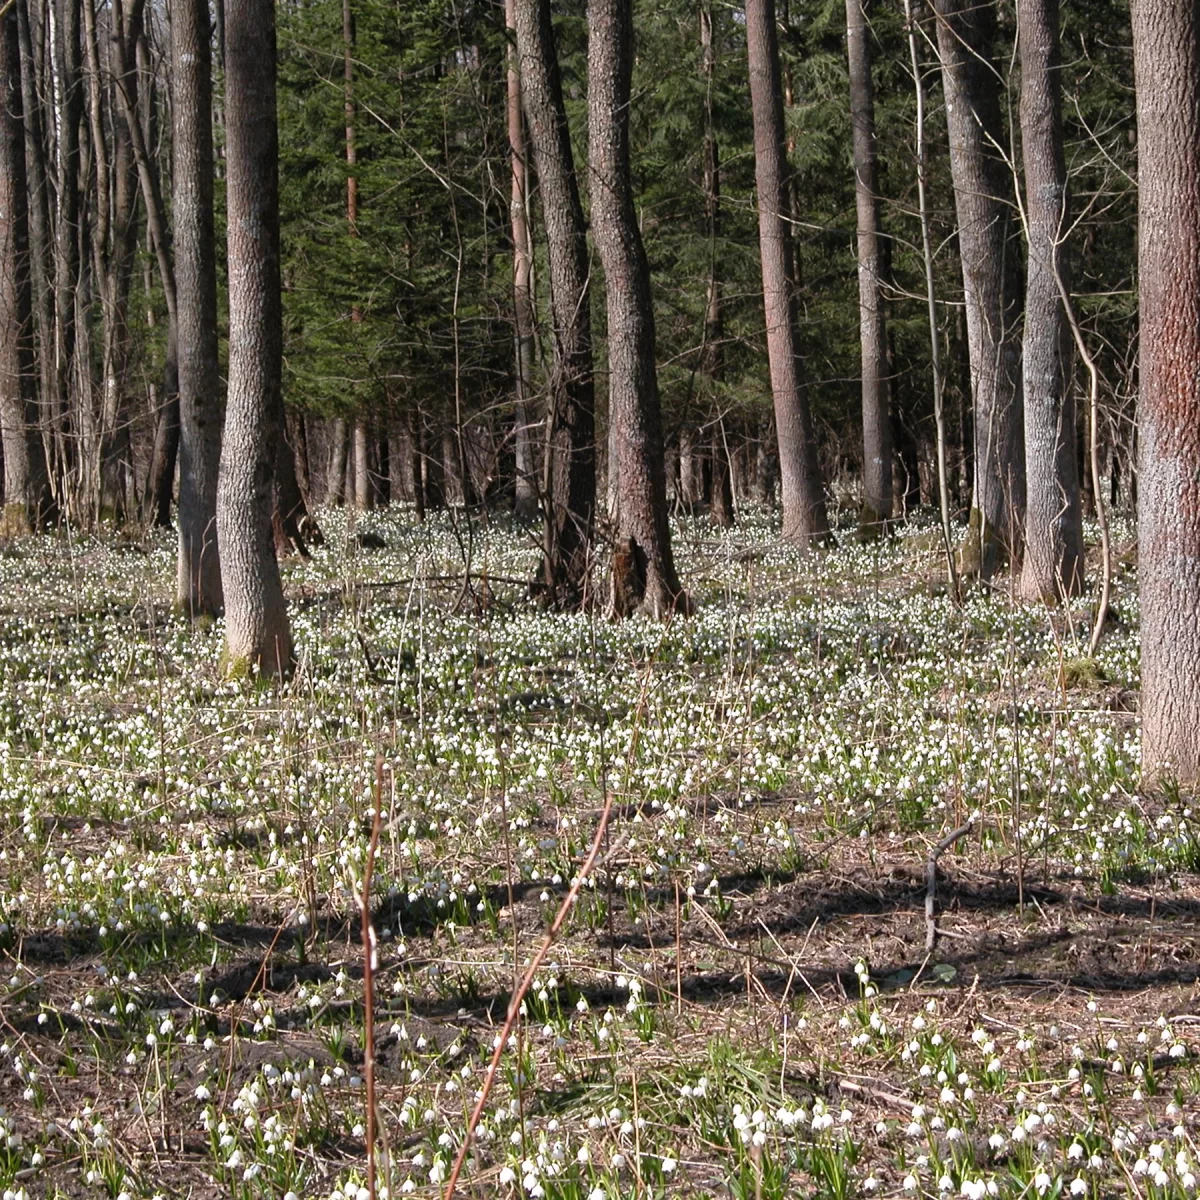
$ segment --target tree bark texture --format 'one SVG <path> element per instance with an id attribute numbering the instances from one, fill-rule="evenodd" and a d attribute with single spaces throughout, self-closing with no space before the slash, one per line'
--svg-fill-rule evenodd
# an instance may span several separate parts
<path id="1" fill-rule="evenodd" d="M 974 493 L 967 537 L 962 552 L 962 575 L 989 579 L 1006 553 L 1015 562 L 1023 527 L 1025 500 L 1020 334 L 1020 267 L 1014 219 L 1013 182 L 1002 152 L 1007 143 L 1001 115 L 998 78 L 992 63 L 995 26 L 994 0 L 935 0 L 963 281 L 974 419 Z"/>
<path id="2" fill-rule="evenodd" d="M 1136 0 L 1132 12 L 1139 160 L 1140 393 L 1139 404 L 1139 573 L 1141 600 L 1142 764 L 1145 781 L 1171 774 L 1187 785 L 1200 780 L 1200 7 L 1192 0 Z"/>
<path id="3" fill-rule="evenodd" d="M 370 432 L 366 418 L 360 418 L 354 422 L 352 439 L 354 466 L 354 506 L 359 511 L 369 511 L 373 506 L 373 497 L 370 473 Z"/>
<path id="4" fill-rule="evenodd" d="M 530 423 L 533 394 L 532 384 L 534 360 L 534 318 L 532 298 L 532 258 L 527 203 L 528 187 L 524 125 L 521 104 L 521 89 L 518 53 L 515 43 L 510 46 L 507 79 L 507 123 L 511 163 L 510 219 L 513 247 L 514 358 L 515 374 L 514 405 L 514 451 L 516 474 L 513 511 L 522 519 L 532 519 L 538 510 L 538 489 L 534 443 Z M 516 0 L 505 0 L 506 28 L 515 36 Z"/>
<path id="5" fill-rule="evenodd" d="M 863 450 L 863 506 L 860 516 L 860 533 L 870 537 L 881 532 L 892 515 L 892 450 L 889 414 L 888 356 L 882 279 L 881 230 L 873 87 L 867 14 L 868 0 L 846 0 L 847 36 L 852 133 L 855 176 L 862 390 Z"/>
<path id="6" fill-rule="evenodd" d="M 48 181 L 47 144 L 42 118 L 42 107 L 37 88 L 36 71 L 27 0 L 17 0 L 24 130 L 25 135 L 30 253 L 30 272 L 33 293 L 40 406 L 43 422 L 57 392 L 57 377 L 55 371 L 55 304 L 51 255 L 52 229 L 50 217 L 50 193 Z"/>
<path id="7" fill-rule="evenodd" d="M 216 515 L 217 490 L 222 436 L 217 329 L 217 300 L 215 238 L 213 220 L 213 165 L 210 24 L 207 0 L 174 0 L 171 21 L 172 90 L 174 155 L 173 202 L 178 352 L 179 450 L 178 545 L 176 595 L 181 609 L 192 614 L 215 614 L 224 605 Z"/>
<path id="8" fill-rule="evenodd" d="M 80 228 L 81 200 L 79 186 L 81 124 L 83 117 L 83 96 L 81 74 L 81 19 L 80 0 L 53 0 L 56 38 L 55 50 L 59 105 L 57 117 L 57 207 L 55 217 L 55 367 L 57 392 L 51 401 L 53 423 L 67 460 L 61 467 L 68 470 L 74 460 L 73 439 L 68 434 L 74 395 L 73 382 L 76 354 L 76 307 L 80 277 Z"/>
<path id="9" fill-rule="evenodd" d="M 33 325 L 22 91 L 17 12 L 11 8 L 0 17 L 0 444 L 3 450 L 3 508 L 0 512 L 0 534 L 8 537 L 38 528 L 50 514 L 51 497 L 39 421 L 33 360 Z"/>
<path id="10" fill-rule="evenodd" d="M 137 221 L 138 176 L 125 104 L 112 114 L 112 160 L 110 169 L 104 133 L 103 77 L 93 0 L 82 0 L 88 80 L 88 105 L 91 135 L 91 158 L 94 165 L 96 227 L 93 233 L 95 271 L 103 315 L 102 379 L 98 446 L 89 449 L 88 459 L 98 463 L 97 498 L 99 515 L 122 522 L 129 516 L 133 491 L 133 466 L 130 433 L 131 410 L 127 376 L 130 356 L 129 297 L 138 234 Z M 138 75 L 134 68 L 136 40 L 141 36 L 143 8 L 139 0 L 125 9 L 115 4 L 110 13 L 110 71 L 114 85 L 136 113 L 138 101 Z"/>
<path id="11" fill-rule="evenodd" d="M 329 456 L 326 480 L 325 505 L 334 506 L 343 504 L 347 451 L 347 425 L 344 418 L 339 417 L 332 421 L 329 428 Z"/>
<path id="12" fill-rule="evenodd" d="M 605 274 L 608 323 L 609 393 L 610 420 L 615 420 L 619 484 L 618 548 L 625 547 L 632 557 L 634 588 L 613 576 L 623 597 L 658 618 L 689 607 L 675 570 L 668 522 L 663 438 L 655 356 L 655 330 L 648 264 L 635 212 L 629 154 L 629 117 L 633 52 L 632 0 L 588 0 L 588 50 L 589 170 L 593 233 Z"/>
<path id="13" fill-rule="evenodd" d="M 271 528 L 273 468 L 283 422 L 281 390 L 282 336 L 275 69 L 276 51 L 274 0 L 231 0 L 226 9 L 226 108 L 228 189 L 229 357 L 228 398 L 218 486 L 217 515 L 226 615 L 226 666 L 234 672 L 255 664 L 266 675 L 291 669 L 292 641 Z"/>
<path id="14" fill-rule="evenodd" d="M 1028 248 L 1023 353 L 1023 375 L 1026 501 L 1024 549 L 1020 590 L 1024 599 L 1052 604 L 1077 592 L 1082 584 L 1082 521 L 1077 459 L 1075 405 L 1072 391 L 1070 332 L 1054 271 L 1064 275 L 1064 289 L 1068 291 L 1066 254 L 1059 244 L 1068 226 L 1067 178 L 1062 135 L 1058 0 L 1022 0 L 1018 6 L 1018 38 L 1021 72 L 1020 116 L 1025 177 L 1025 206 Z"/>
<path id="15" fill-rule="evenodd" d="M 515 0 L 514 11 L 522 100 L 537 170 L 550 271 L 553 350 L 543 464 L 543 554 L 534 589 L 551 607 L 573 609 L 586 601 L 596 504 L 595 405 L 588 283 L 589 266 L 585 224 L 579 195 L 548 0 Z"/>
<path id="16" fill-rule="evenodd" d="M 780 70 L 774 0 L 748 0 L 745 9 L 751 100 L 753 118 L 759 229 L 767 344 L 781 477 L 784 539 L 802 544 L 827 538 L 829 530 L 807 398 L 802 384 L 795 316 L 793 265 L 788 217 L 790 213 Z"/>

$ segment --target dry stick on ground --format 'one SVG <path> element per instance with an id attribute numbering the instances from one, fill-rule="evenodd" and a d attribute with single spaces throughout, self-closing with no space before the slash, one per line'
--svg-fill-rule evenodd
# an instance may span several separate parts
<path id="1" fill-rule="evenodd" d="M 614 792 L 606 787 L 606 800 L 589 853 L 563 901 L 510 1002 L 504 1026 L 499 1034 L 481 1091 L 470 1117 L 463 1141 L 448 1180 L 443 1200 L 452 1200 L 460 1173 L 471 1145 L 474 1133 L 493 1085 L 500 1061 L 521 1005 L 537 972 L 554 942 L 595 862 L 605 837 L 612 808 Z"/>
<path id="2" fill-rule="evenodd" d="M 937 868 L 938 860 L 942 854 L 964 836 L 970 832 L 973 827 L 973 820 L 968 822 L 954 830 L 941 839 L 930 851 L 927 861 L 927 888 L 925 905 L 926 923 L 926 940 L 925 947 L 927 955 L 935 950 L 938 934 L 936 915 Z"/>
<path id="3" fill-rule="evenodd" d="M 363 955 L 364 1019 L 364 1071 L 366 1091 L 366 1125 L 367 1189 L 371 1200 L 375 1200 L 376 1192 L 375 1135 L 376 1121 L 375 1066 L 373 1016 L 373 988 L 376 953 L 376 936 L 371 915 L 371 885 L 374 860 L 380 834 L 383 760 L 381 755 L 376 755 L 372 829 L 364 871 L 360 900 Z"/>

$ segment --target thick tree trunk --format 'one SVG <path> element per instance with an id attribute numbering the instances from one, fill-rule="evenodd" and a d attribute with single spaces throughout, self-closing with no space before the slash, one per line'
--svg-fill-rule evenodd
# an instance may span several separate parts
<path id="1" fill-rule="evenodd" d="M 1172 775 L 1187 786 L 1200 781 L 1200 11 L 1193 0 L 1136 0 L 1132 8 L 1139 161 L 1140 394 L 1139 403 L 1139 573 L 1141 600 L 1142 765 L 1145 782 Z"/>
<path id="2" fill-rule="evenodd" d="M 869 0 L 846 0 L 847 36 L 852 132 L 855 173 L 862 391 L 864 505 L 860 514 L 860 536 L 874 536 L 883 531 L 892 515 L 892 455 L 885 318 L 882 278 L 881 230 L 873 91 L 866 10 Z"/>
<path id="3" fill-rule="evenodd" d="M 226 668 L 234 673 L 256 665 L 264 674 L 287 673 L 294 653 L 271 527 L 272 480 L 277 446 L 282 438 L 282 320 L 279 231 L 275 16 L 273 0 L 231 0 L 227 7 L 226 92 L 230 344 L 227 411 L 217 496 L 217 518 L 226 609 Z"/>
<path id="4" fill-rule="evenodd" d="M 528 189 L 525 139 L 521 103 L 519 56 L 515 42 L 510 46 L 507 79 L 507 121 L 511 163 L 510 219 L 513 242 L 514 360 L 515 370 L 514 411 L 515 474 L 514 511 L 518 517 L 528 520 L 536 516 L 538 507 L 538 487 L 535 448 L 530 422 L 533 399 L 534 329 L 531 281 L 532 277 L 531 247 L 527 203 Z M 517 0 L 505 0 L 506 28 L 515 36 Z"/>
<path id="5" fill-rule="evenodd" d="M 992 63 L 995 22 L 994 0 L 935 0 L 963 278 L 974 419 L 974 492 L 967 537 L 962 550 L 962 575 L 989 579 L 1006 553 L 1014 563 L 1019 552 L 1025 507 L 1020 329 L 1020 263 L 1013 218 L 1013 182 L 1001 148 L 1007 145 L 1001 115 L 998 78 Z"/>
<path id="6" fill-rule="evenodd" d="M 668 523 L 662 430 L 655 355 L 655 330 L 648 264 L 635 212 L 629 154 L 629 113 L 633 53 L 632 0 L 588 0 L 589 149 L 593 232 L 606 277 L 610 410 L 616 422 L 619 493 L 618 550 L 628 550 L 632 568 L 624 580 L 614 574 L 614 608 L 643 607 L 657 618 L 688 611 L 690 603 L 677 578 Z"/>
<path id="7" fill-rule="evenodd" d="M 174 252 L 177 301 L 178 376 L 180 414 L 178 528 L 176 599 L 188 614 L 215 614 L 224 604 L 217 530 L 216 505 L 222 434 L 217 332 L 216 252 L 213 219 L 213 165 L 210 24 L 207 0 L 172 0 L 171 39 L 174 172 L 173 179 Z"/>
<path id="8" fill-rule="evenodd" d="M 751 100 L 753 114 L 760 245 L 767 343 L 782 483 L 783 538 L 802 544 L 827 539 L 829 530 L 807 398 L 801 379 L 794 305 L 794 283 L 789 216 L 788 175 L 774 0 L 748 0 L 745 9 Z"/>
<path id="9" fill-rule="evenodd" d="M 1075 406 L 1072 391 L 1069 327 L 1054 271 L 1063 273 L 1064 290 L 1068 290 L 1066 254 L 1058 245 L 1068 226 L 1066 170 L 1062 136 L 1058 0 L 1022 0 L 1018 7 L 1018 40 L 1021 70 L 1020 115 L 1025 178 L 1028 255 L 1023 353 L 1024 426 L 1027 497 L 1024 556 L 1019 590 L 1025 599 L 1053 604 L 1062 597 L 1075 594 L 1082 585 L 1082 518 L 1076 458 Z"/>
<path id="10" fill-rule="evenodd" d="M 0 444 L 3 450 L 3 508 L 0 512 L 0 535 L 9 536 L 26 533 L 41 526 L 50 515 L 51 500 L 34 383 L 32 297 L 29 270 L 29 244 L 22 87 L 17 12 L 11 8 L 0 16 Z"/>
<path id="11" fill-rule="evenodd" d="M 543 460 L 543 556 L 532 588 L 546 603 L 557 608 L 578 608 L 587 598 L 596 496 L 595 410 L 588 284 L 589 266 L 585 226 L 576 177 L 552 27 L 550 0 L 515 0 L 514 12 L 522 98 L 537 171 L 550 270 L 553 350 Z"/>

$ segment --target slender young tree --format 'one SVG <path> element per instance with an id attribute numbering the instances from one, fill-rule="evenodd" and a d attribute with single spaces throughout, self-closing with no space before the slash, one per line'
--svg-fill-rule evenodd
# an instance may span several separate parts
<path id="1" fill-rule="evenodd" d="M 234 673 L 255 665 L 267 675 L 291 669 L 293 648 L 271 526 L 273 473 L 278 441 L 282 438 L 282 316 L 280 268 L 275 13 L 273 0 L 229 0 L 226 6 L 226 106 L 228 202 L 229 346 L 228 398 L 217 497 L 217 519 L 226 615 L 226 667 Z"/>
<path id="2" fill-rule="evenodd" d="M 170 25 L 171 37 L 174 174 L 173 179 L 174 240 L 178 334 L 178 380 L 180 415 L 177 579 L 176 596 L 181 609 L 192 614 L 215 614 L 223 605 L 223 593 L 216 518 L 217 487 L 221 448 L 221 421 L 217 329 L 216 253 L 213 220 L 213 166 L 210 21 L 207 0 L 174 0 Z"/>
<path id="3" fill-rule="evenodd" d="M 1140 307 L 1139 483 L 1138 526 L 1141 606 L 1142 764 L 1145 781 L 1171 774 L 1187 785 L 1200 781 L 1200 8 L 1194 0 L 1134 0 L 1132 19 L 1137 105 L 1139 209 L 1138 248 Z"/>
<path id="4" fill-rule="evenodd" d="M 589 266 L 584 217 L 580 201 L 551 20 L 550 0 L 516 0 L 514 14 L 522 96 L 538 177 L 551 280 L 552 360 L 543 465 L 543 554 L 534 588 L 552 607 L 574 608 L 586 600 L 593 537 L 596 496 L 596 462 L 593 367 L 589 303 Z"/>
<path id="5" fill-rule="evenodd" d="M 768 356 L 773 396 L 781 481 L 784 539 L 803 544 L 827 538 L 829 531 L 808 402 L 801 377 L 795 317 L 794 272 L 788 219 L 790 212 L 779 57 L 774 0 L 747 0 L 745 12 L 758 200 L 759 232 Z"/>
<path id="6" fill-rule="evenodd" d="M 0 534 L 10 536 L 29 532 L 40 526 L 50 513 L 50 495 L 39 421 L 33 370 L 33 330 L 22 91 L 17 12 L 11 7 L 0 16 L 0 442 L 3 452 L 3 509 L 0 513 Z"/>
<path id="7" fill-rule="evenodd" d="M 860 534 L 869 537 L 884 531 L 892 515 L 892 452 L 889 404 L 888 351 L 882 283 L 880 238 L 881 230 L 873 88 L 867 10 L 870 0 L 846 0 L 847 44 L 856 199 L 863 439 L 863 506 L 860 515 Z"/>
<path id="8" fill-rule="evenodd" d="M 513 244 L 513 298 L 515 387 L 514 400 L 514 433 L 516 474 L 514 508 L 518 518 L 531 519 L 536 515 L 538 502 L 534 447 L 530 424 L 534 354 L 534 317 L 532 299 L 532 259 L 527 204 L 527 169 L 518 54 L 515 42 L 516 0 L 505 0 L 506 28 L 514 39 L 509 48 L 507 78 L 507 126 L 511 163 L 510 220 Z"/>
<path id="9" fill-rule="evenodd" d="M 1062 135 L 1058 0 L 1020 0 L 1017 10 L 1021 74 L 1020 115 L 1025 182 L 1025 213 L 1028 247 L 1023 355 L 1024 427 L 1027 498 L 1024 556 L 1019 590 L 1025 599 L 1054 604 L 1063 596 L 1077 593 L 1082 583 L 1082 524 L 1070 358 L 1070 332 L 1055 273 L 1067 269 L 1060 243 L 1068 223 L 1067 179 Z"/>
<path id="10" fill-rule="evenodd" d="M 51 400 L 53 423 L 67 459 L 59 468 L 68 471 L 74 459 L 74 441 L 67 434 L 77 396 L 74 385 L 76 349 L 76 304 L 80 274 L 80 154 L 83 102 L 81 71 L 81 0 L 54 0 L 56 90 L 58 97 L 58 111 L 55 115 L 57 155 L 55 233 L 55 377 L 58 392 Z"/>
<path id="11" fill-rule="evenodd" d="M 712 469 L 710 513 L 716 523 L 727 528 L 734 524 L 731 466 L 724 419 L 720 411 L 718 391 L 724 372 L 724 326 L 721 284 L 718 274 L 717 245 L 721 230 L 720 181 L 720 153 L 715 121 L 713 95 L 716 64 L 712 5 L 710 0 L 701 0 L 699 16 L 702 80 L 704 87 L 703 121 L 704 130 L 703 179 L 706 228 L 709 251 L 709 275 L 707 287 L 703 349 L 700 366 L 710 385 L 711 393 L 708 448 Z"/>
<path id="12" fill-rule="evenodd" d="M 655 328 L 648 264 L 635 212 L 629 154 L 629 117 L 633 52 L 632 0 L 588 0 L 588 53 L 589 169 L 593 232 L 605 274 L 608 323 L 609 411 L 616 428 L 619 499 L 617 564 L 628 554 L 627 569 L 613 572 L 618 611 L 640 605 L 657 618 L 688 609 L 689 601 L 676 575 L 668 522 L 663 441 L 655 355 Z"/>
<path id="13" fill-rule="evenodd" d="M 51 253 L 53 234 L 49 207 L 50 191 L 48 184 L 47 145 L 44 133 L 43 108 L 39 96 L 28 0 L 16 0 L 20 44 L 21 78 L 26 154 L 26 170 L 29 200 L 30 272 L 33 288 L 39 393 L 43 416 L 57 394 L 54 315 L 55 307 Z M 54 429 L 55 437 L 50 443 L 56 453 L 59 449 L 57 439 L 62 430 Z"/>
<path id="14" fill-rule="evenodd" d="M 1006 144 L 1001 114 L 998 78 L 992 60 L 996 21 L 994 0 L 934 0 L 941 63 L 964 290 L 974 423 L 974 494 L 961 563 L 963 577 L 990 578 L 1006 554 L 1015 561 L 1023 528 L 1025 493 L 1020 335 L 1020 267 L 1015 228 L 1012 175 L 1001 148 Z"/>

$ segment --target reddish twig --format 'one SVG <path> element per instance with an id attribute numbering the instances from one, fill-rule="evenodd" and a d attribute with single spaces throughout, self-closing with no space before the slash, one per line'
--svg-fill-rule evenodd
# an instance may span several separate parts
<path id="1" fill-rule="evenodd" d="M 494 1082 L 500 1060 L 524 998 L 532 984 L 535 975 L 548 953 L 595 862 L 604 839 L 613 803 L 613 792 L 608 789 L 598 826 L 590 849 L 581 869 L 566 895 L 510 1002 L 505 1022 L 496 1043 L 479 1097 L 471 1114 L 463 1141 L 448 1180 L 443 1200 L 452 1200 L 456 1191 L 456 1186 L 476 1129 Z"/>

